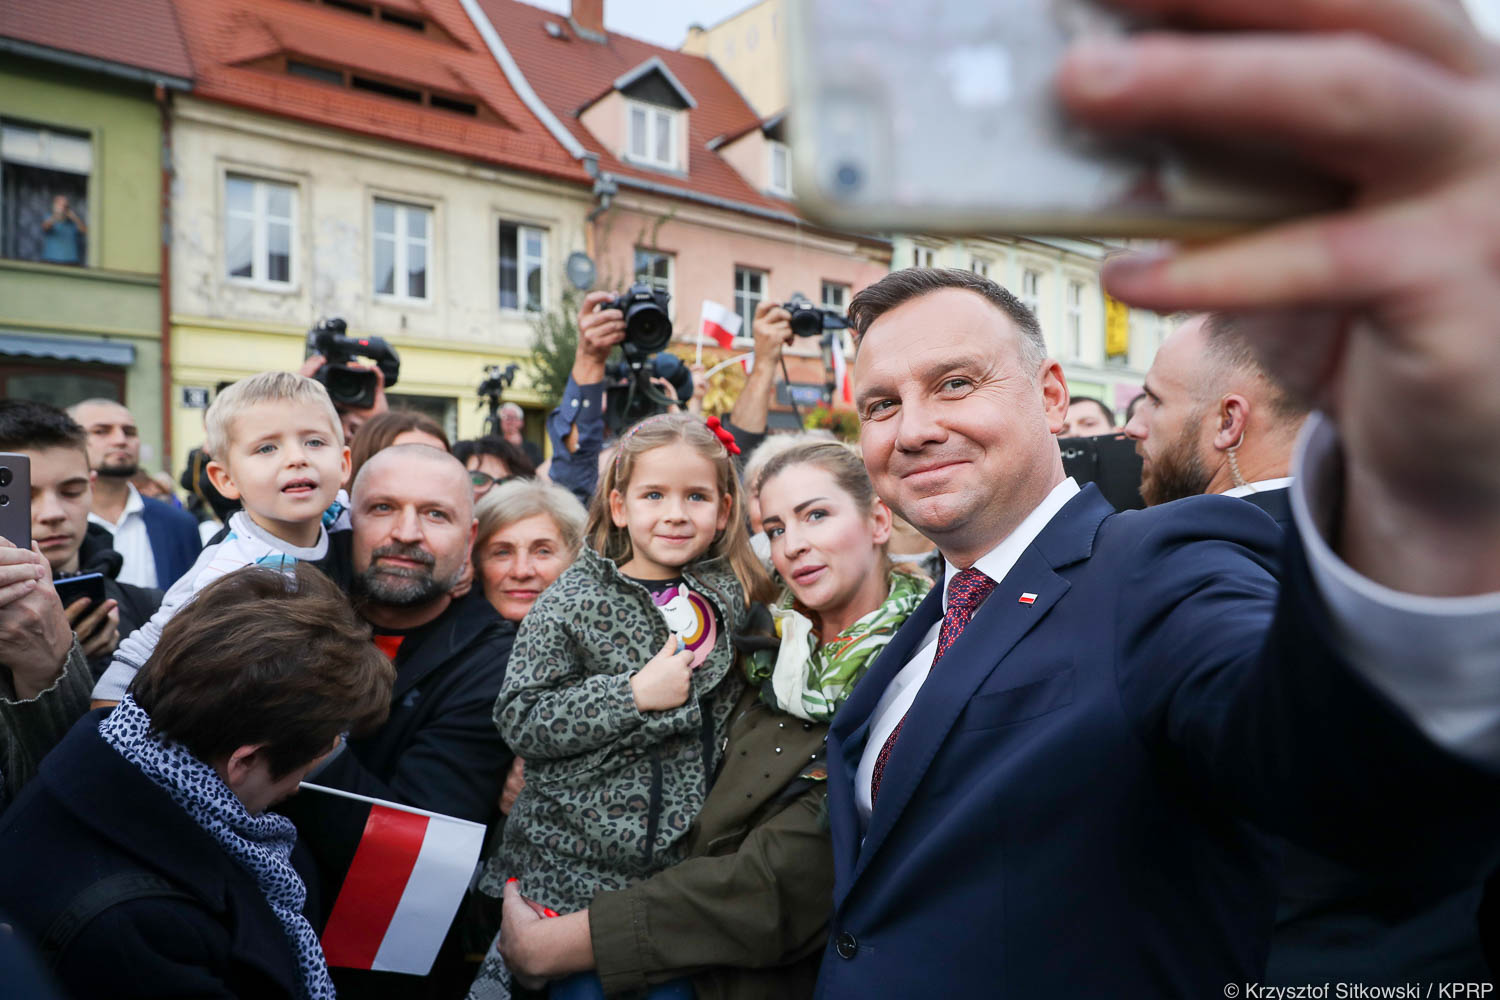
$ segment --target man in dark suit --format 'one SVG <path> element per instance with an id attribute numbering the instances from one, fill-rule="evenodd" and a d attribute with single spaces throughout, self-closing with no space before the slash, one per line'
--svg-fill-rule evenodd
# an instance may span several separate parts
<path id="1" fill-rule="evenodd" d="M 1290 478 L 1296 436 L 1308 413 L 1304 402 L 1287 394 L 1269 376 L 1231 315 L 1200 314 L 1188 318 L 1162 344 L 1145 379 L 1144 400 L 1125 429 L 1143 459 L 1142 495 L 1151 506 L 1205 493 L 1239 497 L 1265 511 L 1284 532 L 1292 530 Z M 1475 919 L 1483 888 L 1476 883 L 1457 887 L 1411 880 L 1402 873 L 1357 870 L 1290 843 L 1284 850 L 1278 903 L 1265 982 L 1279 986 L 1343 980 L 1368 984 L 1399 984 L 1430 979 L 1477 982 L 1488 978 Z"/>
<path id="2" fill-rule="evenodd" d="M 1122 514 L 1064 476 L 1056 441 L 1069 394 L 1059 366 L 1047 358 L 1035 317 L 1010 294 L 970 272 L 915 269 L 890 275 L 856 295 L 849 314 L 862 340 L 854 374 L 865 461 L 881 498 L 940 546 L 947 574 L 857 686 L 829 731 L 829 811 L 835 858 L 834 911 L 819 989 L 822 997 L 917 996 L 937 988 L 952 996 L 1193 997 L 1247 993 L 1263 974 L 1276 896 L 1275 865 L 1262 826 L 1352 865 L 1375 866 L 1432 884 L 1468 885 L 1492 868 L 1500 846 L 1500 698 L 1493 680 L 1500 638 L 1500 340 L 1492 332 L 1500 272 L 1466 263 L 1500 258 L 1500 226 L 1494 225 L 1500 107 L 1474 90 L 1500 87 L 1500 67 L 1448 3 L 1411 0 L 1378 10 L 1332 5 L 1312 19 L 1303 0 L 1268 0 L 1227 11 L 1219 0 L 1173 0 L 1172 11 L 1227 27 L 1334 33 L 1298 39 L 1222 33 L 1091 42 L 1069 54 L 1058 76 L 1064 102 L 1086 121 L 1280 140 L 1356 187 L 1355 208 L 1207 247 L 1109 262 L 1103 280 L 1114 297 L 1148 309 L 1282 309 L 1274 325 L 1253 316 L 1259 346 L 1280 349 L 1270 369 L 1316 402 L 1293 473 L 1293 530 L 1285 535 L 1248 503 L 1207 495 Z M 1373 88 L 1386 98 L 1351 107 L 1348 95 Z"/>
<path id="3" fill-rule="evenodd" d="M 90 521 L 111 532 L 111 545 L 123 558 L 118 580 L 131 585 L 165 591 L 192 566 L 202 548 L 196 520 L 184 511 L 140 494 L 131 482 L 139 466 L 140 441 L 135 420 L 126 407 L 109 399 L 89 399 L 69 407 L 68 414 L 87 431 L 90 467 L 96 472 Z"/>

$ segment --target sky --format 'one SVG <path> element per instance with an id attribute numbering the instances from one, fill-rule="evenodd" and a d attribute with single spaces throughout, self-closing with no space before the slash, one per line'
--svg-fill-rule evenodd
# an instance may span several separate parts
<path id="1" fill-rule="evenodd" d="M 605 0 L 605 17 L 607 29 L 624 33 L 670 48 L 678 48 L 686 36 L 688 26 L 696 22 L 708 27 L 751 5 L 755 0 Z M 1500 39 L 1500 0 L 1463 0 L 1477 24 L 1493 37 Z M 534 5 L 566 14 L 570 5 L 569 0 L 528 0 Z"/>
<path id="2" fill-rule="evenodd" d="M 668 48 L 678 48 L 686 37 L 688 26 L 695 22 L 709 27 L 752 5 L 755 0 L 604 0 L 606 29 L 634 36 Z M 536 6 L 562 13 L 568 12 L 570 0 L 526 0 Z"/>

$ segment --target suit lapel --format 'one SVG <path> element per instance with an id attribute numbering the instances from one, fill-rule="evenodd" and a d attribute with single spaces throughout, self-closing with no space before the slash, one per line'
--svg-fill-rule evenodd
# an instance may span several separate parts
<path id="1" fill-rule="evenodd" d="M 991 674 L 1020 639 L 1036 626 L 1070 587 L 1066 580 L 1058 576 L 1035 545 L 1027 549 L 1004 580 L 1000 581 L 946 655 L 936 663 L 911 708 L 884 771 L 880 792 L 852 877 L 858 878 L 900 817 L 952 727 L 979 686 Z M 1020 603 L 1021 593 L 1035 594 L 1034 603 Z"/>
<path id="2" fill-rule="evenodd" d="M 847 777 L 829 798 L 831 835 L 835 844 L 836 885 L 848 886 L 859 851 L 860 821 L 851 791 L 868 734 L 872 714 L 888 686 L 915 653 L 923 637 L 942 616 L 942 583 L 934 587 L 877 657 L 832 721 L 828 736 L 830 763 L 836 756 Z"/>

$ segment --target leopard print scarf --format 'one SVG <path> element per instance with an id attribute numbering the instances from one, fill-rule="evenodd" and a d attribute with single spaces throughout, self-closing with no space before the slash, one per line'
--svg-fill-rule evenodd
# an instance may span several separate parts
<path id="1" fill-rule="evenodd" d="M 102 738 L 164 791 L 245 870 L 254 878 L 284 930 L 297 956 L 305 994 L 311 1000 L 333 1000 L 336 996 L 318 936 L 301 912 L 307 889 L 289 861 L 297 833 L 291 821 L 271 811 L 252 816 L 214 770 L 182 746 L 152 732 L 150 716 L 128 694 L 98 728 Z"/>

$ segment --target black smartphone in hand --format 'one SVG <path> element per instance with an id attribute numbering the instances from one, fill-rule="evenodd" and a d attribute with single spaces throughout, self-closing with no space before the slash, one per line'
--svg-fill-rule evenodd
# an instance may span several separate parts
<path id="1" fill-rule="evenodd" d="M 32 542 L 31 533 L 30 492 L 31 488 L 29 456 L 0 452 L 0 535 L 18 547 L 29 550 Z"/>
<path id="2" fill-rule="evenodd" d="M 106 600 L 104 577 L 99 573 L 87 573 L 54 581 L 53 585 L 64 608 L 69 607 L 81 597 L 86 597 L 90 600 L 87 611 L 91 611 Z"/>

